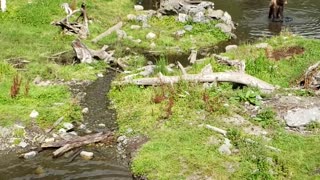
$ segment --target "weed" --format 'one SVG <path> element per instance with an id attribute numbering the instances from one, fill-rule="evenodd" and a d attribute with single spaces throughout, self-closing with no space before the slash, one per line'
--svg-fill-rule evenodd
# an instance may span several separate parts
<path id="1" fill-rule="evenodd" d="M 236 97 L 234 97 L 234 99 L 239 101 L 240 102 L 248 102 L 253 105 L 260 105 L 261 103 L 260 99 L 258 98 L 260 95 L 259 93 L 250 89 L 246 89 L 248 88 L 238 91 L 238 93 Z"/>
<path id="2" fill-rule="evenodd" d="M 12 87 L 11 85 L 10 94 L 11 98 L 16 98 L 19 93 L 22 79 L 17 73 L 13 78 Z"/>
<path id="3" fill-rule="evenodd" d="M 253 118 L 253 120 L 259 123 L 263 128 L 270 127 L 275 127 L 276 123 L 277 123 L 275 119 L 276 114 L 271 108 L 267 108 L 257 114 L 256 117 Z"/>

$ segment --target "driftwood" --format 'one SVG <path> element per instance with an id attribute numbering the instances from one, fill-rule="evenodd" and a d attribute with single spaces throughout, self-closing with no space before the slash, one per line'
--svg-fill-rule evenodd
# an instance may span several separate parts
<path id="1" fill-rule="evenodd" d="M 180 81 L 184 81 L 201 83 L 220 82 L 231 82 L 245 85 L 259 88 L 262 92 L 269 93 L 276 89 L 275 88 L 274 86 L 266 82 L 252 76 L 244 73 L 234 72 L 219 72 L 217 73 L 212 73 L 204 74 L 206 73 L 193 74 L 189 74 L 178 76 L 165 76 L 160 73 L 159 72 L 159 77 L 148 78 L 144 78 L 129 80 L 131 79 L 118 82 L 114 83 L 119 85 L 126 84 L 145 85 L 143 86 L 151 85 L 155 85 L 170 84 L 177 83 Z M 212 65 L 207 65 L 206 68 L 207 70 Z"/>
<path id="2" fill-rule="evenodd" d="M 226 64 L 230 66 L 234 66 L 237 67 L 238 71 L 239 72 L 240 72 L 244 73 L 245 71 L 245 63 L 244 61 L 236 60 L 231 60 L 227 57 L 215 54 L 213 54 L 214 55 L 212 56 L 216 58 L 218 63 Z"/>
<path id="3" fill-rule="evenodd" d="M 320 61 L 319 61 L 308 68 L 305 73 L 300 79 L 298 83 L 301 85 L 303 85 L 304 88 L 318 89 L 320 88 L 319 73 Z"/>
<path id="4" fill-rule="evenodd" d="M 117 30 L 121 29 L 122 25 L 123 27 L 123 22 L 120 22 L 110 28 L 106 31 L 99 35 L 91 41 L 94 43 L 96 43 L 103 38 L 109 35 L 113 32 L 117 31 Z"/>
<path id="5" fill-rule="evenodd" d="M 113 140 L 114 136 L 113 132 L 109 132 L 105 133 L 100 133 L 89 135 L 84 136 L 80 137 L 75 137 L 74 139 L 70 140 L 63 140 L 55 142 L 43 143 L 41 146 L 41 148 L 60 148 L 53 152 L 53 157 L 57 157 L 62 155 L 70 150 L 86 145 L 93 143 L 104 141 L 105 142 L 109 142 Z"/>
<path id="6" fill-rule="evenodd" d="M 197 58 L 197 50 L 191 50 L 191 53 L 189 57 L 188 58 L 189 62 L 192 64 L 194 64 L 196 62 Z"/>
<path id="7" fill-rule="evenodd" d="M 70 13 L 68 13 L 66 17 L 61 20 L 57 22 L 53 22 L 52 25 L 60 26 L 64 32 L 64 33 L 69 34 L 78 34 L 80 38 L 82 38 L 84 39 L 88 37 L 89 33 L 88 20 L 86 8 L 85 4 L 82 4 L 80 9 L 75 10 Z M 76 20 L 75 22 L 70 22 L 69 19 L 75 14 L 77 13 L 80 12 L 80 14 Z M 81 23 L 78 22 L 78 21 L 81 17 L 83 18 L 83 22 Z"/>
<path id="8" fill-rule="evenodd" d="M 108 61 L 113 55 L 113 51 L 109 51 L 109 52 L 106 51 L 108 47 L 109 46 L 103 46 L 102 49 L 98 50 L 94 50 L 90 49 L 85 45 L 78 39 L 77 39 L 72 42 L 72 46 L 76 54 L 77 58 L 78 59 L 83 63 L 92 63 L 93 61 L 93 59 L 103 60 Z"/>

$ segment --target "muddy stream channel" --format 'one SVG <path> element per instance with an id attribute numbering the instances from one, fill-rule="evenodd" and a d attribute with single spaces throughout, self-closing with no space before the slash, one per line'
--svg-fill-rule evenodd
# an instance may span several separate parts
<path id="1" fill-rule="evenodd" d="M 127 160 L 121 159 L 117 153 L 117 144 L 112 146 L 104 147 L 83 147 L 83 150 L 92 151 L 95 155 L 94 160 L 86 161 L 78 157 L 71 161 L 70 158 L 60 158 L 52 159 L 50 151 L 44 151 L 34 158 L 27 160 L 19 159 L 15 153 L 10 153 L 2 155 L 0 163 L 0 180 L 13 179 L 132 179 Z M 215 4 L 215 9 L 221 9 L 230 13 L 233 19 L 238 25 L 237 29 L 235 33 L 238 38 L 227 43 L 238 44 L 253 41 L 261 37 L 267 37 L 279 34 L 281 30 L 286 29 L 296 34 L 307 37 L 320 39 L 320 0 L 289 0 L 289 4 L 285 8 L 285 16 L 287 21 L 280 23 L 270 22 L 267 17 L 268 9 L 268 1 L 264 0 L 228 0 L 212 0 Z M 94 132 L 98 132 L 116 129 L 116 113 L 113 109 L 108 109 L 109 101 L 106 97 L 106 94 L 109 90 L 112 79 L 115 74 L 109 73 L 82 89 L 86 94 L 81 106 L 90 108 L 89 113 L 84 116 L 84 121 Z M 153 9 L 155 0 L 138 0 L 138 4 L 144 5 L 146 9 Z M 226 44 L 225 42 L 220 49 L 223 49 Z M 105 127 L 98 126 L 105 123 Z M 181 57 L 173 56 L 173 58 L 183 58 Z"/>

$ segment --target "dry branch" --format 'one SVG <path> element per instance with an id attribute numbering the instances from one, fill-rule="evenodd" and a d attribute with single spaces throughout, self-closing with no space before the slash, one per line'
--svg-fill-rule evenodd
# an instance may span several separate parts
<path id="1" fill-rule="evenodd" d="M 227 135 L 227 131 L 224 130 L 210 125 L 206 125 L 206 128 L 214 131 L 221 134 L 226 137 Z"/>
<path id="2" fill-rule="evenodd" d="M 224 64 L 226 64 L 230 66 L 234 66 L 237 67 L 238 71 L 239 72 L 244 73 L 245 71 L 245 63 L 244 61 L 236 60 L 231 60 L 227 57 L 215 54 L 213 54 L 213 58 L 214 56 L 217 60 L 217 62 Z"/>
<path id="3" fill-rule="evenodd" d="M 123 26 L 123 22 L 120 22 L 110 28 L 106 31 L 99 35 L 91 41 L 94 43 L 96 43 L 103 38 L 109 35 L 113 32 L 118 30 Z"/>
<path id="4" fill-rule="evenodd" d="M 191 64 L 194 64 L 195 63 L 197 59 L 196 60 L 197 56 L 197 50 L 191 50 L 191 53 L 189 57 L 188 58 L 188 59 Z"/>
<path id="5" fill-rule="evenodd" d="M 112 141 L 114 136 L 115 135 L 111 132 L 108 132 L 104 134 L 103 133 L 99 133 L 90 135 L 83 136 L 81 137 L 77 137 L 71 140 L 63 140 L 56 142 L 45 143 L 41 145 L 41 148 L 56 148 L 60 147 L 60 148 L 53 152 L 53 157 L 57 157 L 72 149 L 76 148 L 93 143 L 104 141 Z"/>
<path id="6" fill-rule="evenodd" d="M 262 91 L 268 93 L 272 92 L 275 88 L 274 86 L 266 82 L 252 76 L 244 73 L 234 72 L 217 72 L 219 73 L 215 73 L 203 74 L 204 73 L 196 74 L 188 74 L 180 76 L 164 76 L 160 73 L 159 72 L 159 77 L 145 78 L 135 79 L 131 80 L 129 79 L 119 82 L 115 82 L 115 84 L 120 84 L 118 85 L 126 84 L 145 85 L 143 86 L 151 85 L 155 85 L 170 84 L 177 83 L 180 81 L 184 81 L 201 83 L 220 82 L 229 82 L 241 84 L 245 85 L 259 88 Z"/>

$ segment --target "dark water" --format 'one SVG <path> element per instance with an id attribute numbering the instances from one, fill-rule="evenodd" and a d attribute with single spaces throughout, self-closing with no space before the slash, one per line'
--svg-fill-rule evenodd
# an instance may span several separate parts
<path id="1" fill-rule="evenodd" d="M 79 156 L 72 161 L 72 155 L 69 157 L 61 157 L 54 159 L 52 157 L 52 151 L 48 150 L 42 152 L 34 158 L 29 160 L 19 159 L 16 153 L 12 153 L 1 155 L 3 159 L 0 160 L 0 180 L 15 179 L 19 180 L 30 179 L 58 179 L 99 179 L 122 180 L 129 180 L 133 178 L 129 170 L 128 163 L 127 161 L 119 159 L 116 150 L 116 144 L 110 146 L 94 147 L 96 146 L 82 147 L 82 150 L 90 151 L 94 153 L 94 159 L 89 161 L 83 160 Z M 82 105 L 85 107 L 89 107 L 89 113 L 84 116 L 84 122 L 88 124 L 88 128 L 97 132 L 112 130 L 116 129 L 115 118 L 115 111 L 107 108 L 109 104 L 109 100 L 105 97 L 110 88 L 110 83 L 115 74 L 110 72 L 104 77 L 97 80 L 84 89 L 87 94 Z M 99 127 L 100 122 L 106 125 L 106 127 Z M 81 87 L 76 87 L 81 89 Z"/>
<path id="2" fill-rule="evenodd" d="M 285 29 L 295 34 L 307 37 L 320 39 L 320 0 L 288 0 L 288 4 L 285 6 L 284 15 L 287 19 L 290 19 L 290 21 L 281 23 L 271 22 L 268 18 L 268 10 L 269 0 L 210 0 L 215 3 L 215 9 L 221 9 L 228 12 L 232 17 L 235 22 L 239 24 L 235 33 L 238 37 L 237 42 L 243 42 L 255 40 L 260 37 L 269 37 L 278 34 Z M 158 0 L 138 0 L 138 3 L 143 5 L 147 8 L 154 8 L 154 4 Z"/>

